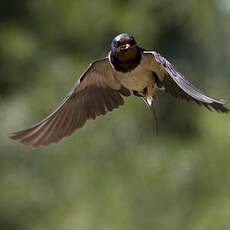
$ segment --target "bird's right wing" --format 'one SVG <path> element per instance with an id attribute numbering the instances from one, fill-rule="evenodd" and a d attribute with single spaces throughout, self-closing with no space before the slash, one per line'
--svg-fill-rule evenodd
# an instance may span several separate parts
<path id="1" fill-rule="evenodd" d="M 227 113 L 230 110 L 223 106 L 227 103 L 224 100 L 216 99 L 209 96 L 197 88 L 192 84 L 180 73 L 173 67 L 171 63 L 158 53 L 153 51 L 144 51 L 143 54 L 149 58 L 150 63 L 153 67 L 153 73 L 154 71 L 157 75 L 159 81 L 158 85 L 165 88 L 166 93 L 168 93 L 175 97 L 178 97 L 184 99 L 193 101 L 200 105 L 204 105 L 208 109 L 212 108 L 219 112 Z"/>
<path id="2" fill-rule="evenodd" d="M 73 133 L 73 131 L 82 127 L 87 120 L 96 118 L 96 116 L 103 115 L 107 112 L 112 110 L 120 105 L 123 105 L 124 101 L 120 94 L 127 96 L 131 95 L 128 89 L 123 88 L 115 78 L 108 58 L 103 58 L 105 59 L 98 60 L 92 63 L 81 76 L 74 87 L 57 108 L 47 117 L 30 128 L 20 131 L 14 132 L 10 138 L 15 140 L 19 140 L 23 144 L 32 146 L 36 148 L 43 145 L 47 145 L 54 142 L 57 142 L 64 137 L 69 136 Z"/>

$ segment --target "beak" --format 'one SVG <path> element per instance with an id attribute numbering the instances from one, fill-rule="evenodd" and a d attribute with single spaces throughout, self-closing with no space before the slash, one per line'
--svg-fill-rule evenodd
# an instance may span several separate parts
<path id="1" fill-rule="evenodd" d="M 119 48 L 122 50 L 127 50 L 130 46 L 130 44 L 126 44 L 122 46 Z"/>

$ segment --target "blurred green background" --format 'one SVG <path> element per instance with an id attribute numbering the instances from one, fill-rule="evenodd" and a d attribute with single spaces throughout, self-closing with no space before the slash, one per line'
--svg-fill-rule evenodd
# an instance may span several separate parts
<path id="1" fill-rule="evenodd" d="M 132 0 L 99 0 L 95 1 L 77 0 L 19 0 L 1 0 L 0 13 L 0 128 L 0 230 L 70 230 L 74 229 L 83 230 L 138 230 L 142 229 L 177 230 L 230 230 L 230 115 L 211 112 L 192 103 L 177 100 L 162 92 L 157 93 L 157 108 L 159 119 L 160 133 L 158 137 L 154 136 L 153 122 L 150 113 L 142 101 L 136 97 L 125 98 L 125 106 L 93 121 L 88 122 L 70 137 L 48 147 L 35 150 L 8 139 L 8 135 L 11 131 L 28 127 L 48 115 L 68 92 L 89 63 L 98 58 L 104 57 L 109 52 L 111 41 L 115 35 L 126 32 L 134 35 L 139 44 L 147 49 L 158 51 L 172 62 L 189 79 L 210 95 L 230 101 L 230 93 L 228 88 L 230 83 L 230 0 L 163 0 L 159 1 L 147 0 L 136 1 Z"/>

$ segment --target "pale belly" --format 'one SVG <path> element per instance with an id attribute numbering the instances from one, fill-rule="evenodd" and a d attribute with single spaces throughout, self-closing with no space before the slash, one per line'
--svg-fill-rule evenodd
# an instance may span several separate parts
<path id="1" fill-rule="evenodd" d="M 151 71 L 144 68 L 143 68 L 141 64 L 133 70 L 127 73 L 115 72 L 116 77 L 124 87 L 130 90 L 134 90 L 139 92 L 143 90 L 146 87 L 151 87 L 155 85 L 155 81 Z"/>

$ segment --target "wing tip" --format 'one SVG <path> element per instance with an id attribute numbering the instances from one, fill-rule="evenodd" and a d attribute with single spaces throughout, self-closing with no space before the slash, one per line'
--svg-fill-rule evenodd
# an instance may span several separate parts
<path id="1" fill-rule="evenodd" d="M 25 138 L 24 140 L 24 138 L 19 136 L 18 134 L 17 136 L 17 132 L 12 132 L 14 133 L 10 133 L 9 138 L 10 139 L 16 141 L 17 141 L 23 146 L 29 146 L 33 148 L 33 149 L 37 149 L 41 147 L 44 147 L 48 145 L 53 143 L 57 143 L 57 141 L 55 141 L 47 143 L 41 143 L 37 144 L 36 142 L 34 143 L 33 141 L 29 141 Z"/>
<path id="2" fill-rule="evenodd" d="M 9 138 L 13 140 L 20 140 L 20 137 L 19 137 L 22 133 L 24 131 L 20 130 L 22 131 L 18 131 L 10 132 L 9 134 Z"/>
<path id="3" fill-rule="evenodd" d="M 220 103 L 214 102 L 210 104 L 209 105 L 218 112 L 226 113 L 230 112 L 229 108 L 228 108 L 223 105 L 225 105 L 228 103 L 223 100 L 219 100 L 222 102 Z"/>
<path id="4" fill-rule="evenodd" d="M 216 102 L 223 105 L 227 105 L 228 103 L 228 102 L 222 99 L 218 99 L 217 101 L 216 99 Z"/>
<path id="5" fill-rule="evenodd" d="M 31 146 L 33 149 L 37 149 L 39 147 L 43 146 L 43 145 L 43 144 L 35 145 L 37 144 L 32 142 L 34 141 L 28 141 L 27 137 L 31 137 L 27 135 L 29 134 L 28 133 L 27 131 L 31 129 L 24 129 L 26 130 L 22 130 L 11 132 L 9 134 L 9 139 L 16 141 L 18 141 L 21 145 L 26 146 Z M 44 144 L 44 146 L 48 145 L 46 143 L 46 145 Z"/>

